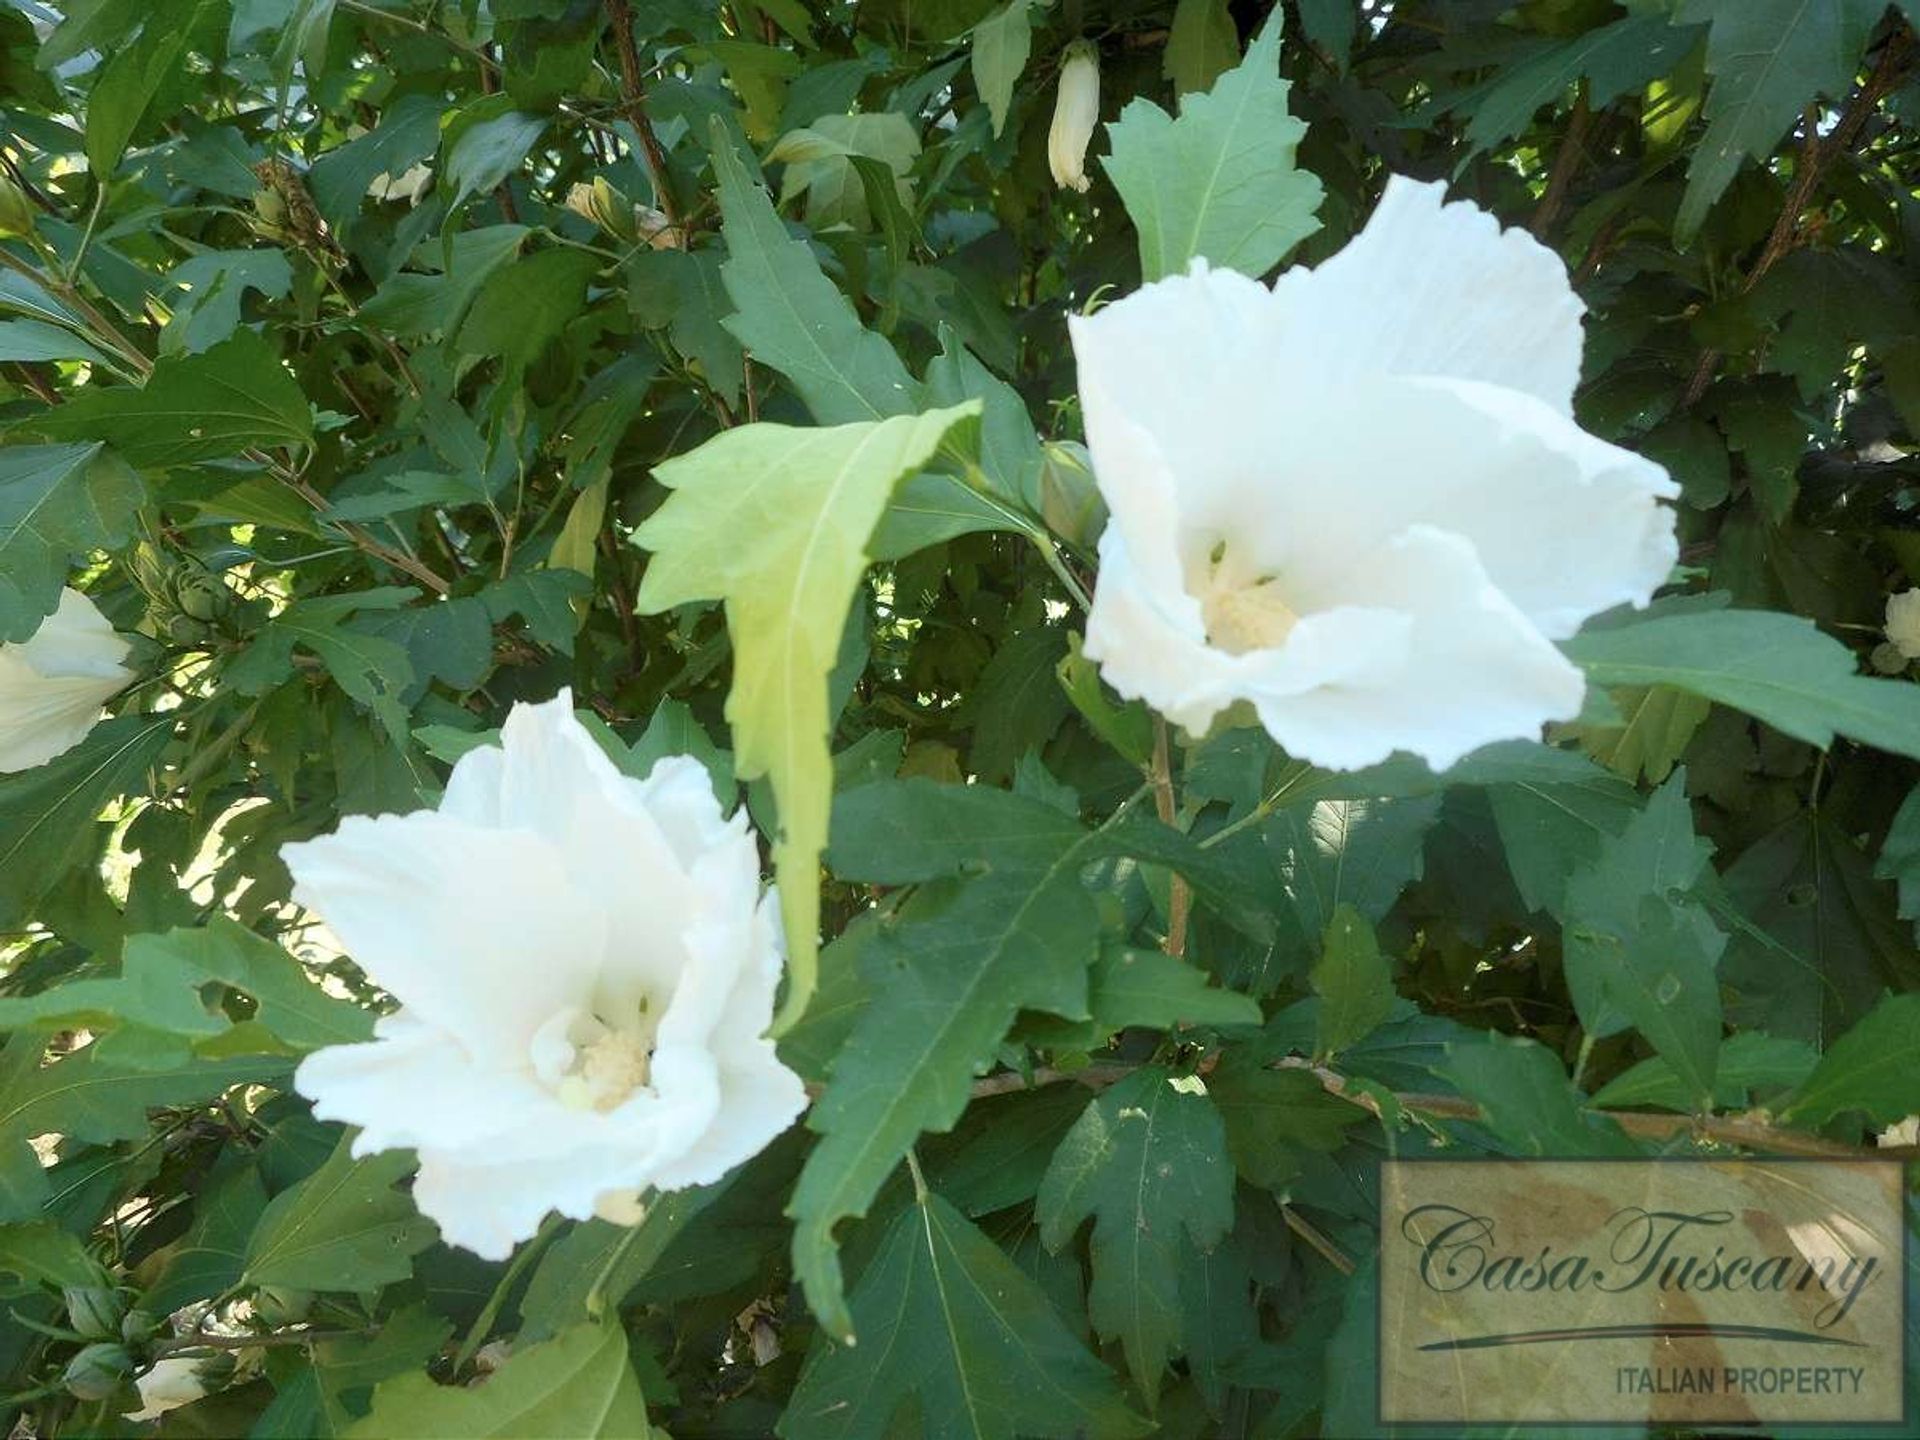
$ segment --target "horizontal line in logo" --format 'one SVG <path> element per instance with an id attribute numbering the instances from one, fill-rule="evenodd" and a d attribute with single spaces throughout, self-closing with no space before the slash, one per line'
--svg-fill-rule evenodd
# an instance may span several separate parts
<path id="1" fill-rule="evenodd" d="M 1537 1344 L 1648 1338 L 1707 1338 L 1745 1340 L 1759 1340 L 1864 1349 L 1860 1342 L 1829 1335 L 1770 1326 L 1673 1322 L 1547 1329 L 1433 1342 L 1417 1347 L 1426 1352 L 1482 1349 Z"/>

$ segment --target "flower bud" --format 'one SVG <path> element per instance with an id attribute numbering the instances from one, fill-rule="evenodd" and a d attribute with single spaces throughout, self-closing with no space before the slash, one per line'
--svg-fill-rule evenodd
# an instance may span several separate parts
<path id="1" fill-rule="evenodd" d="M 126 1312 L 119 1325 L 120 1338 L 128 1345 L 141 1345 L 151 1340 L 160 1328 L 160 1320 L 149 1311 L 135 1308 Z"/>
<path id="2" fill-rule="evenodd" d="M 35 222 L 34 213 L 25 191 L 5 174 L 0 172 L 0 239 L 18 238 L 32 233 Z"/>
<path id="3" fill-rule="evenodd" d="M 1049 443 L 1044 450 L 1045 463 L 1041 475 L 1041 515 L 1049 529 L 1069 543 L 1083 549 L 1092 549 L 1107 521 L 1107 509 L 1099 491 L 1084 447 L 1070 442 Z"/>
<path id="4" fill-rule="evenodd" d="M 254 1309 L 257 1316 L 267 1324 L 276 1328 L 298 1324 L 306 1319 L 315 1298 L 313 1292 L 283 1287 L 263 1287 L 255 1294 Z"/>
<path id="5" fill-rule="evenodd" d="M 130 1352 L 122 1345 L 115 1343 L 95 1343 L 82 1348 L 69 1362 L 61 1379 L 70 1394 L 84 1401 L 104 1400 L 115 1394 L 133 1371 L 134 1361 Z"/>
<path id="6" fill-rule="evenodd" d="M 1081 40 L 1068 45 L 1057 88 L 1056 104 L 1048 139 L 1050 169 L 1057 185 L 1084 193 L 1091 185 L 1085 171 L 1085 155 L 1099 117 L 1099 67 L 1097 51 L 1091 42 Z"/>
<path id="7" fill-rule="evenodd" d="M 68 1287 L 64 1292 L 69 1325 L 74 1332 L 90 1340 L 106 1339 L 120 1334 L 121 1304 L 115 1290 L 106 1286 Z"/>

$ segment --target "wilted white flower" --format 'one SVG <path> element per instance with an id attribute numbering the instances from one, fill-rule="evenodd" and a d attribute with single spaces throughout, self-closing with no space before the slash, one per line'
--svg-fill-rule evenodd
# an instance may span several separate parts
<path id="1" fill-rule="evenodd" d="M 1876 1134 L 1876 1146 L 1881 1147 L 1913 1146 L 1920 1143 L 1920 1115 L 1910 1115 Z"/>
<path id="2" fill-rule="evenodd" d="M 1623 602 L 1644 605 L 1676 560 L 1671 481 L 1659 465 L 1587 435 L 1572 420 L 1571 397 L 1580 366 L 1582 308 L 1556 255 L 1467 203 L 1443 204 L 1443 186 L 1393 179 L 1365 231 L 1318 269 L 1288 271 L 1273 287 L 1200 263 L 1071 324 L 1087 436 L 1097 481 L 1111 511 L 1084 651 L 1123 696 L 1143 699 L 1190 732 L 1203 733 L 1225 709 L 1245 701 L 1288 753 L 1329 768 L 1359 768 L 1406 749 L 1441 769 L 1487 741 L 1535 735 L 1544 721 L 1573 719 L 1581 709 L 1584 676 L 1551 643 L 1572 635 L 1586 618 Z"/>
<path id="3" fill-rule="evenodd" d="M 654 207 L 628 201 L 601 176 L 590 182 L 577 182 L 570 187 L 564 201 L 564 207 L 625 242 L 643 241 L 656 250 L 684 248 L 684 236 L 679 228 L 673 226 L 665 213 Z"/>
<path id="4" fill-rule="evenodd" d="M 1057 185 L 1085 193 L 1091 186 L 1085 171 L 1085 156 L 1099 117 L 1099 67 L 1097 51 L 1091 42 L 1077 40 L 1067 47 L 1057 86 L 1056 103 L 1048 138 L 1049 165 Z"/>
<path id="5" fill-rule="evenodd" d="M 1889 643 L 1896 647 L 1904 659 L 1920 658 L 1920 589 L 1911 588 L 1888 598 L 1885 609 L 1885 631 Z"/>
<path id="6" fill-rule="evenodd" d="M 367 188 L 369 197 L 382 201 L 406 200 L 410 206 L 416 206 L 433 184 L 433 175 L 430 167 L 423 162 L 414 164 L 396 178 L 384 172 L 374 177 Z"/>
<path id="7" fill-rule="evenodd" d="M 344 820 L 334 834 L 283 849 L 298 901 L 320 915 L 371 978 L 402 1002 L 367 1043 L 327 1048 L 304 1059 L 294 1079 L 319 1116 L 360 1126 L 355 1154 L 413 1146 L 422 1160 L 413 1198 L 448 1239 L 488 1258 L 504 1258 L 549 1212 L 634 1221 L 638 1192 L 710 1183 L 770 1143 L 805 1106 L 803 1085 L 764 1038 L 782 965 L 776 895 L 761 892 L 758 853 L 743 812 L 724 819 L 704 767 L 685 756 L 662 759 L 642 781 L 621 774 L 574 716 L 568 691 L 547 704 L 515 706 L 497 747 L 476 748 L 457 762 L 438 810 Z"/>
<path id="8" fill-rule="evenodd" d="M 122 664 L 130 649 L 88 597 L 69 587 L 63 591 L 57 608 L 24 643 L 0 645 L 0 773 L 16 772 L 40 765 L 78 744 L 100 719 L 104 703 L 134 677 Z"/>
<path id="9" fill-rule="evenodd" d="M 136 1378 L 135 1383 L 141 1404 L 139 1410 L 127 1412 L 127 1418 L 136 1422 L 153 1420 L 171 1410 L 193 1402 L 207 1394 L 209 1388 L 203 1375 L 201 1359 L 179 1356 L 169 1356 L 157 1360 L 150 1369 Z"/>

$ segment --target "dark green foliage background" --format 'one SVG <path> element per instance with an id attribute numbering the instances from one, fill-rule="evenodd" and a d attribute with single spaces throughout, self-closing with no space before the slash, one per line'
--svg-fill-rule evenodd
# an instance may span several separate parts
<path id="1" fill-rule="evenodd" d="M 139 642 L 149 676 L 79 751 L 0 785 L 0 1422 L 45 1435 L 133 1434 L 125 1374 L 172 1342 L 137 1319 L 201 1300 L 251 1301 L 239 1383 L 162 1421 L 166 1435 L 636 1433 L 638 1397 L 673 1436 L 1372 1434 L 1371 1164 L 1388 1150 L 1571 1154 L 1858 1145 L 1920 1108 L 1920 731 L 1910 675 L 1854 682 L 1880 644 L 1885 596 L 1920 583 L 1920 6 L 1867 0 L 1296 0 L 1278 59 L 1324 201 L 1293 262 L 1328 256 L 1365 220 L 1388 172 L 1438 179 L 1558 250 L 1590 308 L 1581 423 L 1667 464 L 1684 488 L 1675 630 L 1599 630 L 1568 646 L 1614 705 L 1534 746 L 1494 746 L 1440 782 L 1413 764 L 1331 776 L 1288 761 L 1256 730 L 1171 747 L 1172 832 L 1154 820 L 1152 719 L 1101 690 L 1076 641 L 1100 518 L 1082 470 L 1065 314 L 1141 281 L 1135 228 L 1104 173 L 1082 197 L 1052 184 L 1045 140 L 1064 46 L 1098 44 L 1104 121 L 1137 96 L 1166 107 L 1236 63 L 1271 7 L 1235 3 L 711 0 L 75 0 L 0 3 L 0 639 L 29 635 L 69 573 Z M 824 1092 L 812 1120 L 722 1186 L 665 1200 L 631 1235 L 601 1223 L 552 1227 L 510 1270 L 443 1247 L 404 1195 L 405 1157 L 351 1163 L 287 1083 L 299 1053 L 366 1032 L 366 1010 L 315 992 L 277 848 L 359 814 L 432 804 L 449 762 L 518 701 L 570 686 L 630 770 L 690 750 L 732 788 L 729 633 L 718 605 L 634 613 L 649 557 L 629 535 L 665 498 L 651 468 L 740 423 L 844 423 L 902 361 L 934 404 L 987 400 L 975 487 L 929 473 L 901 488 L 839 650 L 821 993 L 785 1053 Z M 782 305 L 825 332 L 846 387 L 742 351 Z M 68 1369 L 90 1330 L 73 1286 L 137 1315 L 92 1387 Z M 528 1344 L 473 1405 L 455 1390 L 493 1339 Z M 957 1017 L 934 1043 L 888 1019 L 912 989 Z M 1722 681 L 1746 645 L 1752 674 L 1803 695 L 1799 712 Z M 1817 623 L 1728 630 L 1725 601 Z M 420 163 L 433 181 L 416 203 L 368 192 Z M 1161 953 L 1179 888 L 1194 896 L 1181 960 Z M 794 249 L 752 189 L 744 155 L 761 160 Z M 776 808 L 764 781 L 739 790 L 769 832 Z M 835 289 L 870 334 L 848 351 Z M 335 960 L 333 994 L 379 998 Z M 980 94 L 1012 85 L 1001 127 Z M 565 201 L 601 181 L 596 213 Z"/>

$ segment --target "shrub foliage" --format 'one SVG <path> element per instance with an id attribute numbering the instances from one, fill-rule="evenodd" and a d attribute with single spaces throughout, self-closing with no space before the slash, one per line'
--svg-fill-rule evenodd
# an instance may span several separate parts
<path id="1" fill-rule="evenodd" d="M 78 749 L 0 782 L 0 1416 L 41 1435 L 137 1433 L 133 1376 L 211 1335 L 210 1394 L 160 1421 L 176 1435 L 607 1434 L 845 1436 L 1355 1435 L 1372 1431 L 1371 1165 L 1386 1152 L 1565 1154 L 1861 1146 L 1920 1107 L 1920 691 L 1882 630 L 1886 597 L 1920 582 L 1920 6 L 1869 0 L 1295 0 L 1281 12 L 1220 0 L 663 0 L 7 0 L 0 25 L 0 641 L 25 640 L 72 582 L 136 640 L 137 681 Z M 1650 615 L 1607 617 L 1570 643 L 1594 701 L 1544 743 L 1491 746 L 1441 777 L 1404 758 L 1352 775 L 1292 763 L 1257 728 L 1183 737 L 1107 691 L 1078 647 L 1102 512 L 1084 460 L 1064 316 L 1203 256 L 1257 274 L 1332 254 L 1366 218 L 1388 172 L 1438 179 L 1559 251 L 1589 308 L 1581 423 L 1668 466 L 1681 485 L 1682 570 Z M 818 1094 L 806 1123 L 718 1186 L 658 1198 L 639 1227 L 553 1222 L 504 1265 L 446 1247 L 407 1197 L 408 1154 L 354 1160 L 289 1083 L 302 1053 L 365 1035 L 382 1000 L 290 900 L 278 848 L 360 815 L 432 804 L 453 758 L 566 685 L 628 771 L 691 752 L 775 842 L 792 961 L 780 1045 Z M 1054 185 L 1046 138 L 1066 50 L 1097 49 L 1103 114 L 1087 194 Z"/>

